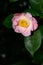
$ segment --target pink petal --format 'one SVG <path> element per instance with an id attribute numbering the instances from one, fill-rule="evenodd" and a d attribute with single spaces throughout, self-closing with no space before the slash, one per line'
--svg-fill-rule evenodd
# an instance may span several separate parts
<path id="1" fill-rule="evenodd" d="M 21 33 L 25 31 L 27 29 L 25 28 L 20 26 L 16 26 L 15 31 L 16 32 Z"/>
<path id="2" fill-rule="evenodd" d="M 28 28 L 25 28 L 27 29 L 23 32 L 21 33 L 25 36 L 30 36 L 31 34 L 31 32 L 33 29 L 31 24 Z"/>
<path id="3" fill-rule="evenodd" d="M 33 26 L 32 21 L 30 21 L 30 25 L 28 26 L 27 30 L 33 31 Z"/>
<path id="4" fill-rule="evenodd" d="M 24 15 L 24 13 L 16 13 L 15 15 L 14 13 L 14 18 L 17 18 L 21 16 L 22 15 Z"/>
<path id="5" fill-rule="evenodd" d="M 22 13 L 17 13 L 13 15 L 15 16 L 12 18 L 12 21 L 15 26 L 16 25 L 17 25 L 18 22 L 20 18 L 22 18 L 23 15 L 24 17 L 24 13 L 20 14 Z"/>
<path id="6" fill-rule="evenodd" d="M 33 31 L 33 28 L 32 21 L 30 21 L 30 25 L 28 26 L 24 32 L 21 33 L 25 36 L 30 36 L 31 35 L 31 31 Z"/>
<path id="7" fill-rule="evenodd" d="M 31 18 L 33 16 L 31 14 L 27 12 L 25 15 L 27 18 Z"/>
<path id="8" fill-rule="evenodd" d="M 17 21 L 15 17 L 12 18 L 13 25 L 17 25 Z"/>
<path id="9" fill-rule="evenodd" d="M 13 22 L 13 25 L 17 25 L 17 21 L 15 19 Z"/>
<path id="10" fill-rule="evenodd" d="M 18 13 L 14 14 L 14 16 L 20 16 L 21 14 L 22 13 Z"/>
<path id="11" fill-rule="evenodd" d="M 17 13 L 13 15 L 12 22 L 15 22 L 13 23 L 17 22 L 17 18 L 19 18 L 21 14 L 19 13 Z"/>
<path id="12" fill-rule="evenodd" d="M 19 28 L 17 26 L 14 30 L 15 32 L 20 33 Z"/>
<path id="13" fill-rule="evenodd" d="M 22 35 L 26 36 L 30 36 L 31 35 L 31 31 L 28 30 L 28 31 L 23 32 Z"/>
<path id="14" fill-rule="evenodd" d="M 38 24 L 36 19 L 34 17 L 32 18 L 33 24 L 33 28 L 35 31 L 38 27 Z"/>

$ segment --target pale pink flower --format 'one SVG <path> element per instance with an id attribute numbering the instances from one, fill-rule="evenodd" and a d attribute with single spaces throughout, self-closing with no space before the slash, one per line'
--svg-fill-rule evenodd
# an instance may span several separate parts
<path id="1" fill-rule="evenodd" d="M 34 17 L 33 18 L 31 14 L 27 12 L 28 13 L 18 13 L 14 14 L 13 18 L 12 19 L 12 26 L 15 32 L 20 33 L 25 36 L 27 36 L 31 35 L 31 31 L 33 31 L 37 29 L 38 28 L 38 24 L 36 19 Z"/>

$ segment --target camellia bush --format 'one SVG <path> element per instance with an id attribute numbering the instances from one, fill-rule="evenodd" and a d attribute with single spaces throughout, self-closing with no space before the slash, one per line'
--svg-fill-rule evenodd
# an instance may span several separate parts
<path id="1" fill-rule="evenodd" d="M 43 43 L 42 43 L 42 40 L 43 40 L 43 23 L 42 23 L 43 21 L 42 20 L 43 20 L 43 0 L 25 0 L 23 1 L 23 0 L 9 0 L 10 4 L 13 6 L 10 8 L 11 10 L 10 13 L 6 16 L 6 18 L 4 19 L 4 21 L 3 21 L 3 26 L 5 26 L 6 28 L 11 29 L 14 31 L 14 33 L 18 34 L 18 36 L 21 35 L 24 42 L 23 42 L 26 51 L 29 53 L 32 59 L 32 63 L 36 64 L 39 63 L 40 64 L 41 63 L 41 65 L 43 65 L 43 50 L 42 53 L 40 52 L 40 53 L 38 53 L 40 51 L 40 48 Z M 21 61 L 13 65 L 24 65 L 25 64 L 25 62 L 23 63 L 23 61 Z M 17 5 L 16 3 L 18 3 L 18 7 L 16 7 Z M 26 8 L 26 7 L 28 7 Z M 20 9 L 22 9 L 20 10 Z M 20 43 L 20 44 L 22 44 Z M 16 5 L 16 6 L 15 5 Z M 23 9 L 22 8 L 23 8 Z M 20 37 L 21 38 L 21 37 Z M 16 43 L 15 43 L 16 44 Z M 43 46 L 42 46 L 43 47 Z M 43 48 L 42 48 L 43 49 Z M 21 50 L 20 50 L 21 51 Z M 36 54 L 36 55 L 35 54 Z M 29 64 L 28 65 L 29 65 Z"/>

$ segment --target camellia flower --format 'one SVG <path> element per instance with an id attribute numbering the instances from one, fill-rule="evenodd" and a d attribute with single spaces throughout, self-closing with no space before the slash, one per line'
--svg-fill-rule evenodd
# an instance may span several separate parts
<path id="1" fill-rule="evenodd" d="M 15 32 L 20 33 L 25 36 L 27 36 L 31 35 L 31 31 L 33 31 L 37 29 L 38 27 L 37 21 L 34 17 L 33 18 L 31 14 L 27 12 L 28 13 L 18 13 L 14 14 L 13 18 L 12 19 L 12 26 Z"/>

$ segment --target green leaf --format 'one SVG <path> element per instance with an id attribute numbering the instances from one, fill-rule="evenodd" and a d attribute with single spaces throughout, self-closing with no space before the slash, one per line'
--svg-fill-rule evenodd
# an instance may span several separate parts
<path id="1" fill-rule="evenodd" d="M 15 2 L 19 0 L 17 0 L 8 0 L 11 2 Z"/>
<path id="2" fill-rule="evenodd" d="M 39 16 L 39 13 L 33 9 L 31 8 L 32 9 L 28 9 L 23 12 L 29 12 L 34 16 Z"/>
<path id="3" fill-rule="evenodd" d="M 11 64 L 14 65 L 27 65 L 28 63 L 26 61 L 22 60 L 18 62 L 15 64 Z"/>
<path id="4" fill-rule="evenodd" d="M 34 54 L 34 59 L 33 57 L 34 63 L 38 63 L 40 63 L 38 64 L 43 63 L 43 39 L 41 45 L 41 46 L 39 50 L 38 49 L 37 53 Z"/>
<path id="5" fill-rule="evenodd" d="M 40 12 L 39 1 L 37 0 L 30 0 L 30 3 L 31 7 L 39 13 Z"/>
<path id="6" fill-rule="evenodd" d="M 41 34 L 42 40 L 43 38 L 43 25 L 39 26 L 39 27 Z"/>
<path id="7" fill-rule="evenodd" d="M 41 35 L 40 30 L 38 30 L 34 32 L 32 36 L 28 37 L 25 37 L 24 40 L 25 45 L 26 49 L 31 53 L 32 57 L 34 54 L 39 48 L 41 44 Z"/>
<path id="8" fill-rule="evenodd" d="M 39 2 L 40 9 L 42 14 L 43 14 L 43 0 L 38 0 Z"/>
<path id="9" fill-rule="evenodd" d="M 40 64 L 43 65 L 43 62 Z"/>
<path id="10" fill-rule="evenodd" d="M 11 22 L 13 14 L 9 14 L 11 15 L 7 16 L 3 23 L 4 26 L 8 28 L 12 28 L 12 22 Z"/>
<path id="11" fill-rule="evenodd" d="M 42 15 L 43 17 L 43 0 L 29 0 L 31 8 L 36 11 L 39 15 L 40 17 Z"/>

